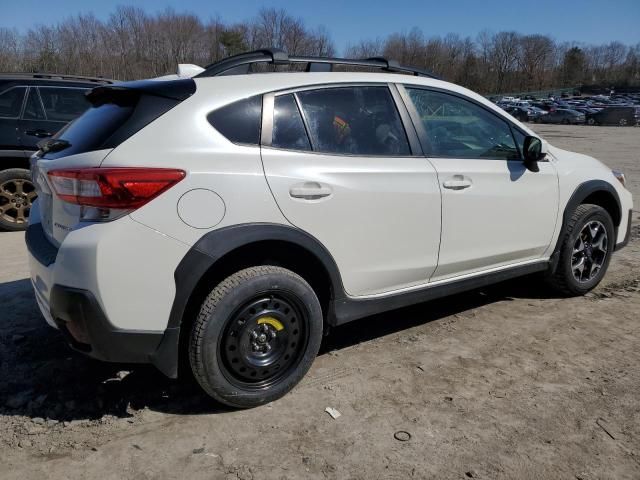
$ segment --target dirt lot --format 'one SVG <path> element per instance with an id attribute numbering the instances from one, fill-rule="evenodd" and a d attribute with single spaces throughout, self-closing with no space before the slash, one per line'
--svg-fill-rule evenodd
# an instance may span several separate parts
<path id="1" fill-rule="evenodd" d="M 72 353 L 40 317 L 27 278 L 28 269 L 22 234 L 0 233 L 0 479 L 78 478 L 107 480 L 124 478 L 291 479 L 305 478 L 490 479 L 501 478 L 640 479 L 640 212 L 636 211 L 631 245 L 615 255 L 604 283 L 586 298 L 554 299 L 529 278 L 359 321 L 336 330 L 326 339 L 323 352 L 302 384 L 282 400 L 250 411 L 220 410 L 191 385 L 168 381 L 152 368 L 101 364 Z M 555 145 L 593 155 L 626 172 L 636 199 L 640 198 L 640 128 L 538 126 L 539 132 Z M 343 414 L 334 420 L 324 410 L 330 405 Z M 393 437 L 399 430 L 411 434 L 406 442 Z"/>

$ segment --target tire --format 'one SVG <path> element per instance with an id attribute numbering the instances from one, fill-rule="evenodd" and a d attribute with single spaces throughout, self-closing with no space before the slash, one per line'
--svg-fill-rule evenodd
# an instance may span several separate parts
<path id="1" fill-rule="evenodd" d="M 619 126 L 627 126 L 628 123 L 626 119 L 625 118 L 621 118 L 619 121 Z"/>
<path id="2" fill-rule="evenodd" d="M 583 295 L 597 286 L 604 276 L 608 267 L 615 243 L 613 222 L 608 212 L 599 206 L 590 204 L 582 204 L 577 207 L 569 220 L 565 229 L 562 233 L 563 239 L 560 248 L 558 265 L 553 275 L 547 279 L 548 284 L 556 291 L 566 296 L 576 296 Z M 585 232 L 587 225 L 597 227 L 595 236 L 589 240 L 590 232 Z M 585 274 L 584 270 L 591 270 L 593 263 L 601 265 L 595 271 Z M 582 272 L 573 265 L 580 265 L 580 256 L 584 257 L 583 261 Z M 604 242 L 600 242 L 602 230 L 604 228 Z M 593 247 L 588 246 L 593 242 Z M 601 243 L 600 247 L 595 245 Z M 604 255 L 601 248 L 605 250 Z M 578 279 L 577 275 L 583 277 Z"/>
<path id="3" fill-rule="evenodd" d="M 323 331 L 323 319 L 321 307 L 315 292 L 305 280 L 294 272 L 275 266 L 256 266 L 236 272 L 217 285 L 207 296 L 193 325 L 189 340 L 189 358 L 194 377 L 207 394 L 219 402 L 231 407 L 248 408 L 268 403 L 285 395 L 302 379 L 311 366 L 319 350 Z"/>
<path id="4" fill-rule="evenodd" d="M 588 124 L 592 126 L 596 125 L 596 120 L 593 118 L 589 118 L 587 121 Z"/>
<path id="5" fill-rule="evenodd" d="M 33 202 L 36 198 L 36 190 L 31 180 L 30 171 L 25 169 L 17 168 L 0 171 L 0 229 L 7 231 L 20 231 L 25 230 L 28 224 L 28 216 Z"/>

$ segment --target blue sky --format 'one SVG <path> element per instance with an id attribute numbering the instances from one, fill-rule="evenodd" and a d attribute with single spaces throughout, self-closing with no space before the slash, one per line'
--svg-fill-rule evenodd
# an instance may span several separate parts
<path id="1" fill-rule="evenodd" d="M 250 18 L 262 7 L 284 8 L 293 15 L 302 18 L 308 26 L 326 25 L 339 50 L 361 39 L 371 39 L 399 31 L 407 31 L 416 26 L 424 31 L 425 35 L 455 33 L 474 36 L 481 30 L 514 30 L 519 32 L 548 34 L 560 41 L 577 41 L 587 43 L 605 43 L 616 39 L 627 44 L 640 43 L 640 0 L 397 0 L 393 1 L 359 0 L 273 0 L 269 1 L 237 0 L 224 2 L 212 0 L 114 0 L 0 0 L 0 26 L 25 30 L 39 23 L 51 23 L 79 13 L 93 12 L 98 18 L 106 18 L 118 4 L 133 4 L 149 12 L 156 12 L 170 6 L 176 10 L 192 12 L 204 19 L 218 15 L 225 21 L 233 22 Z"/>

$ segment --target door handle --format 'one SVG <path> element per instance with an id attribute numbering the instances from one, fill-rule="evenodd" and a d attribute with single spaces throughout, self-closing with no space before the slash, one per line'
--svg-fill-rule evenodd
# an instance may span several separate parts
<path id="1" fill-rule="evenodd" d="M 291 186 L 289 190 L 290 197 L 308 200 L 314 200 L 330 196 L 332 193 L 331 187 L 315 182 L 304 182 L 304 183 Z"/>
<path id="2" fill-rule="evenodd" d="M 40 138 L 44 138 L 51 137 L 53 134 L 42 129 L 39 129 L 35 130 L 26 130 L 25 133 L 26 135 L 33 136 Z"/>
<path id="3" fill-rule="evenodd" d="M 455 190 L 462 190 L 468 188 L 472 186 L 471 180 L 461 175 L 455 175 L 450 179 L 443 181 L 443 187 L 448 189 Z"/>

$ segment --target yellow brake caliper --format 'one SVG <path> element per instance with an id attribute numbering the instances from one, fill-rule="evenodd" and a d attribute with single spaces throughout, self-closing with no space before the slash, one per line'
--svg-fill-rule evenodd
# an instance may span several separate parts
<path id="1" fill-rule="evenodd" d="M 284 329 L 284 325 L 278 320 L 272 317 L 262 317 L 256 322 L 260 325 L 263 324 L 267 324 L 272 326 L 276 331 L 280 331 Z"/>

